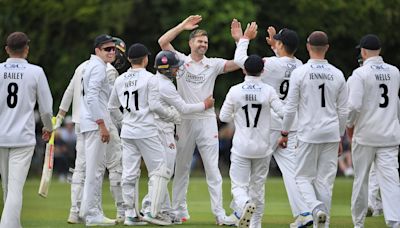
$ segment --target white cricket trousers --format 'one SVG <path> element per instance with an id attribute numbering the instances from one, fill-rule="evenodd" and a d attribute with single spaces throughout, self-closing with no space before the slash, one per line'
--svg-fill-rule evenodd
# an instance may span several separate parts
<path id="1" fill-rule="evenodd" d="M 376 171 L 374 167 L 374 163 L 372 163 L 370 170 L 369 176 L 368 193 L 368 206 L 371 206 L 375 212 L 375 210 L 382 210 L 382 201 L 380 193 L 379 186 L 376 174 Z"/>
<path id="2" fill-rule="evenodd" d="M 34 152 L 34 146 L 27 146 L 29 147 L 7 148 L 0 148 L 0 171 L 2 183 L 3 193 L 3 197 L 4 205 L 0 225 L 1 228 L 20 228 L 21 224 L 20 220 L 22 207 L 23 189 L 30 166 L 32 157 Z"/>
<path id="3" fill-rule="evenodd" d="M 320 143 L 316 144 L 312 143 L 307 143 L 299 140 L 296 152 L 296 170 L 295 179 L 299 189 L 308 207 L 312 210 L 319 209 L 324 211 L 328 216 L 326 226 L 329 226 L 331 204 L 334 181 L 336 176 L 338 155 L 339 142 L 329 143 Z"/>
<path id="4" fill-rule="evenodd" d="M 102 208 L 102 189 L 103 177 L 105 170 L 105 162 L 107 146 L 109 144 L 101 142 L 100 131 L 96 130 L 82 133 L 83 137 L 83 144 L 86 160 L 85 179 L 80 215 L 82 217 L 88 219 L 104 214 Z"/>
<path id="5" fill-rule="evenodd" d="M 153 137 L 138 139 L 132 139 L 122 138 L 122 144 L 123 148 L 122 153 L 122 165 L 123 169 L 122 176 L 122 193 L 125 206 L 128 211 L 134 209 L 135 197 L 135 189 L 136 179 L 140 177 L 140 170 L 141 158 L 143 157 L 149 176 L 155 171 L 159 168 L 165 165 L 165 157 L 164 150 L 160 142 L 159 135 Z M 151 195 L 150 190 L 147 194 Z"/>
<path id="6" fill-rule="evenodd" d="M 110 188 L 117 207 L 119 211 L 124 209 L 122 203 L 123 203 L 121 189 L 122 161 L 122 146 L 120 138 L 118 132 L 117 128 L 112 124 L 109 125 L 110 141 L 107 145 L 105 164 L 106 168 L 109 170 Z M 70 213 L 79 213 L 81 204 L 82 196 L 82 192 L 85 179 L 85 170 L 86 164 L 84 142 L 83 136 L 80 130 L 80 124 L 76 122 L 75 127 L 75 132 L 77 136 L 76 147 L 76 155 L 75 166 L 71 182 L 71 206 Z"/>
<path id="7" fill-rule="evenodd" d="M 256 210 L 252 217 L 250 227 L 261 227 L 263 214 L 264 214 L 265 190 L 265 183 L 269 168 L 269 164 L 271 156 L 267 156 L 262 158 L 245 158 L 232 153 L 231 156 L 230 176 L 231 182 L 231 191 L 233 198 L 231 205 L 232 209 L 241 215 L 243 213 L 243 209 L 247 201 L 252 201 L 256 206 Z"/>
<path id="8" fill-rule="evenodd" d="M 186 198 L 189 181 L 190 169 L 192 159 L 195 147 L 196 144 L 202 159 L 206 176 L 211 202 L 211 208 L 213 213 L 216 217 L 225 215 L 225 211 L 223 207 L 222 188 L 222 177 L 218 166 L 219 156 L 219 150 L 218 131 L 216 117 L 211 117 L 203 119 L 182 119 L 181 125 L 177 125 L 177 132 L 178 136 L 176 162 L 173 182 L 172 207 L 179 212 L 187 212 L 187 205 Z"/>
<path id="9" fill-rule="evenodd" d="M 374 162 L 374 166 L 381 193 L 383 210 L 386 223 L 400 222 L 400 185 L 398 171 L 398 146 L 384 147 L 374 147 L 361 145 L 353 141 L 352 151 L 353 163 L 355 173 L 352 194 L 351 207 L 353 223 L 355 227 L 364 227 L 364 223 L 368 205 L 368 181 L 371 164 Z"/>
<path id="10" fill-rule="evenodd" d="M 311 212 L 304 200 L 300 192 L 295 180 L 296 158 L 297 135 L 297 131 L 291 131 L 288 136 L 288 141 L 287 148 L 281 148 L 278 144 L 278 140 L 281 136 L 281 132 L 277 130 L 270 130 L 270 142 L 273 146 L 272 148 L 274 152 L 272 154 L 279 167 L 281 171 L 289 202 L 293 216 L 295 217 L 302 213 Z"/>

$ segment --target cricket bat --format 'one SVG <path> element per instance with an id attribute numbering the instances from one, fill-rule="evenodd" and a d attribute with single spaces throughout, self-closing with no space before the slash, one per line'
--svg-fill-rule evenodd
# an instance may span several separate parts
<path id="1" fill-rule="evenodd" d="M 38 194 L 44 198 L 47 198 L 49 187 L 51 182 L 53 169 L 54 155 L 54 142 L 55 130 L 53 130 L 49 141 L 46 145 L 45 153 L 45 157 L 44 161 L 42 174 L 39 189 Z M 54 117 L 52 118 L 53 126 L 55 125 L 56 118 Z"/>

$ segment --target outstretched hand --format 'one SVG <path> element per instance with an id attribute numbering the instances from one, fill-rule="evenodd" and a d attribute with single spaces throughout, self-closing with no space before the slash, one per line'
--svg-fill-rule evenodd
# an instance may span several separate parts
<path id="1" fill-rule="evenodd" d="M 241 23 L 236 19 L 233 19 L 231 25 L 231 34 L 232 38 L 236 41 L 234 42 L 238 42 L 241 37 L 243 36 L 243 32 L 241 27 Z"/>
<path id="2" fill-rule="evenodd" d="M 276 33 L 276 29 L 272 26 L 269 26 L 267 30 L 268 34 L 268 37 L 267 35 L 266 40 L 268 44 L 269 45 L 273 48 L 273 49 L 277 47 L 275 47 L 276 41 L 273 37 Z"/>
<path id="3" fill-rule="evenodd" d="M 192 30 L 198 27 L 200 25 L 198 25 L 202 20 L 202 16 L 198 15 L 192 15 L 188 17 L 183 21 L 182 21 L 180 25 L 181 25 L 184 30 Z"/>
<path id="4" fill-rule="evenodd" d="M 248 39 L 251 40 L 255 38 L 258 32 L 257 30 L 258 28 L 258 24 L 257 26 L 256 22 L 252 22 L 249 24 L 247 24 L 246 31 L 245 29 L 244 35 L 243 37 Z"/>

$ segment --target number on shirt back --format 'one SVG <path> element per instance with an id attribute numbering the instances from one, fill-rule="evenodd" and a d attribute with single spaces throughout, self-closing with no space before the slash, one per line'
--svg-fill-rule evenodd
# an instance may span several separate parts
<path id="1" fill-rule="evenodd" d="M 8 86 L 7 90 L 8 92 L 7 100 L 7 104 L 9 108 L 15 108 L 17 104 L 18 98 L 17 94 L 18 92 L 18 84 L 16 83 L 10 83 Z"/>
<path id="2" fill-rule="evenodd" d="M 134 96 L 134 100 L 135 110 L 139 110 L 138 99 L 138 92 L 137 90 L 130 93 Z M 129 102 L 130 96 L 129 91 L 125 91 L 124 94 L 124 96 L 127 96 L 126 102 L 126 106 L 125 109 L 129 112 L 131 112 L 131 110 L 129 106 Z"/>
<path id="3" fill-rule="evenodd" d="M 280 94 L 283 95 L 279 98 L 283 100 L 287 97 L 289 86 L 289 80 L 285 80 L 281 83 L 280 88 Z"/>
<path id="4" fill-rule="evenodd" d="M 388 106 L 389 102 L 389 98 L 387 94 L 388 94 L 388 88 L 386 84 L 381 84 L 380 83 L 379 88 L 382 88 L 383 89 L 383 93 L 381 95 L 384 100 L 384 102 L 379 104 L 379 107 L 382 108 L 386 108 Z"/>
<path id="5" fill-rule="evenodd" d="M 256 108 L 257 110 L 256 117 L 255 115 L 254 123 L 253 127 L 256 128 L 258 123 L 259 118 L 262 107 L 262 105 L 260 104 L 252 104 L 251 106 L 252 108 Z M 241 108 L 244 110 L 246 118 L 246 127 L 250 127 L 250 123 L 248 111 L 248 105 L 246 105 Z"/>
<path id="6" fill-rule="evenodd" d="M 322 84 L 317 88 L 321 89 L 321 107 L 325 107 L 325 85 L 324 83 Z"/>

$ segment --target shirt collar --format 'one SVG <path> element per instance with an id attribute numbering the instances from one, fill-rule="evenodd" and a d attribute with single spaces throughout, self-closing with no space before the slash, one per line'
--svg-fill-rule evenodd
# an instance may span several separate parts
<path id="1" fill-rule="evenodd" d="M 245 81 L 261 81 L 261 77 L 259 76 L 252 76 L 246 75 L 245 77 Z"/>
<path id="2" fill-rule="evenodd" d="M 105 60 L 102 60 L 99 56 L 95 55 L 92 54 L 90 59 L 93 60 L 95 60 L 101 63 L 105 66 L 106 66 L 106 62 L 103 61 Z"/>
<path id="3" fill-rule="evenodd" d="M 25 59 L 21 58 L 9 58 L 5 61 L 8 63 L 27 63 L 29 62 Z"/>
<path id="4" fill-rule="evenodd" d="M 310 59 L 306 62 L 309 63 L 322 64 L 326 64 L 329 62 L 325 59 Z"/>
<path id="5" fill-rule="evenodd" d="M 196 63 L 204 65 L 211 65 L 209 59 L 209 58 L 204 55 L 202 59 L 201 60 L 197 62 L 192 59 L 191 54 L 188 55 L 189 59 L 188 63 Z"/>
<path id="6" fill-rule="evenodd" d="M 371 63 L 378 62 L 383 62 L 383 58 L 380 56 L 374 56 L 372 57 L 371 57 L 365 60 L 364 65 Z"/>

